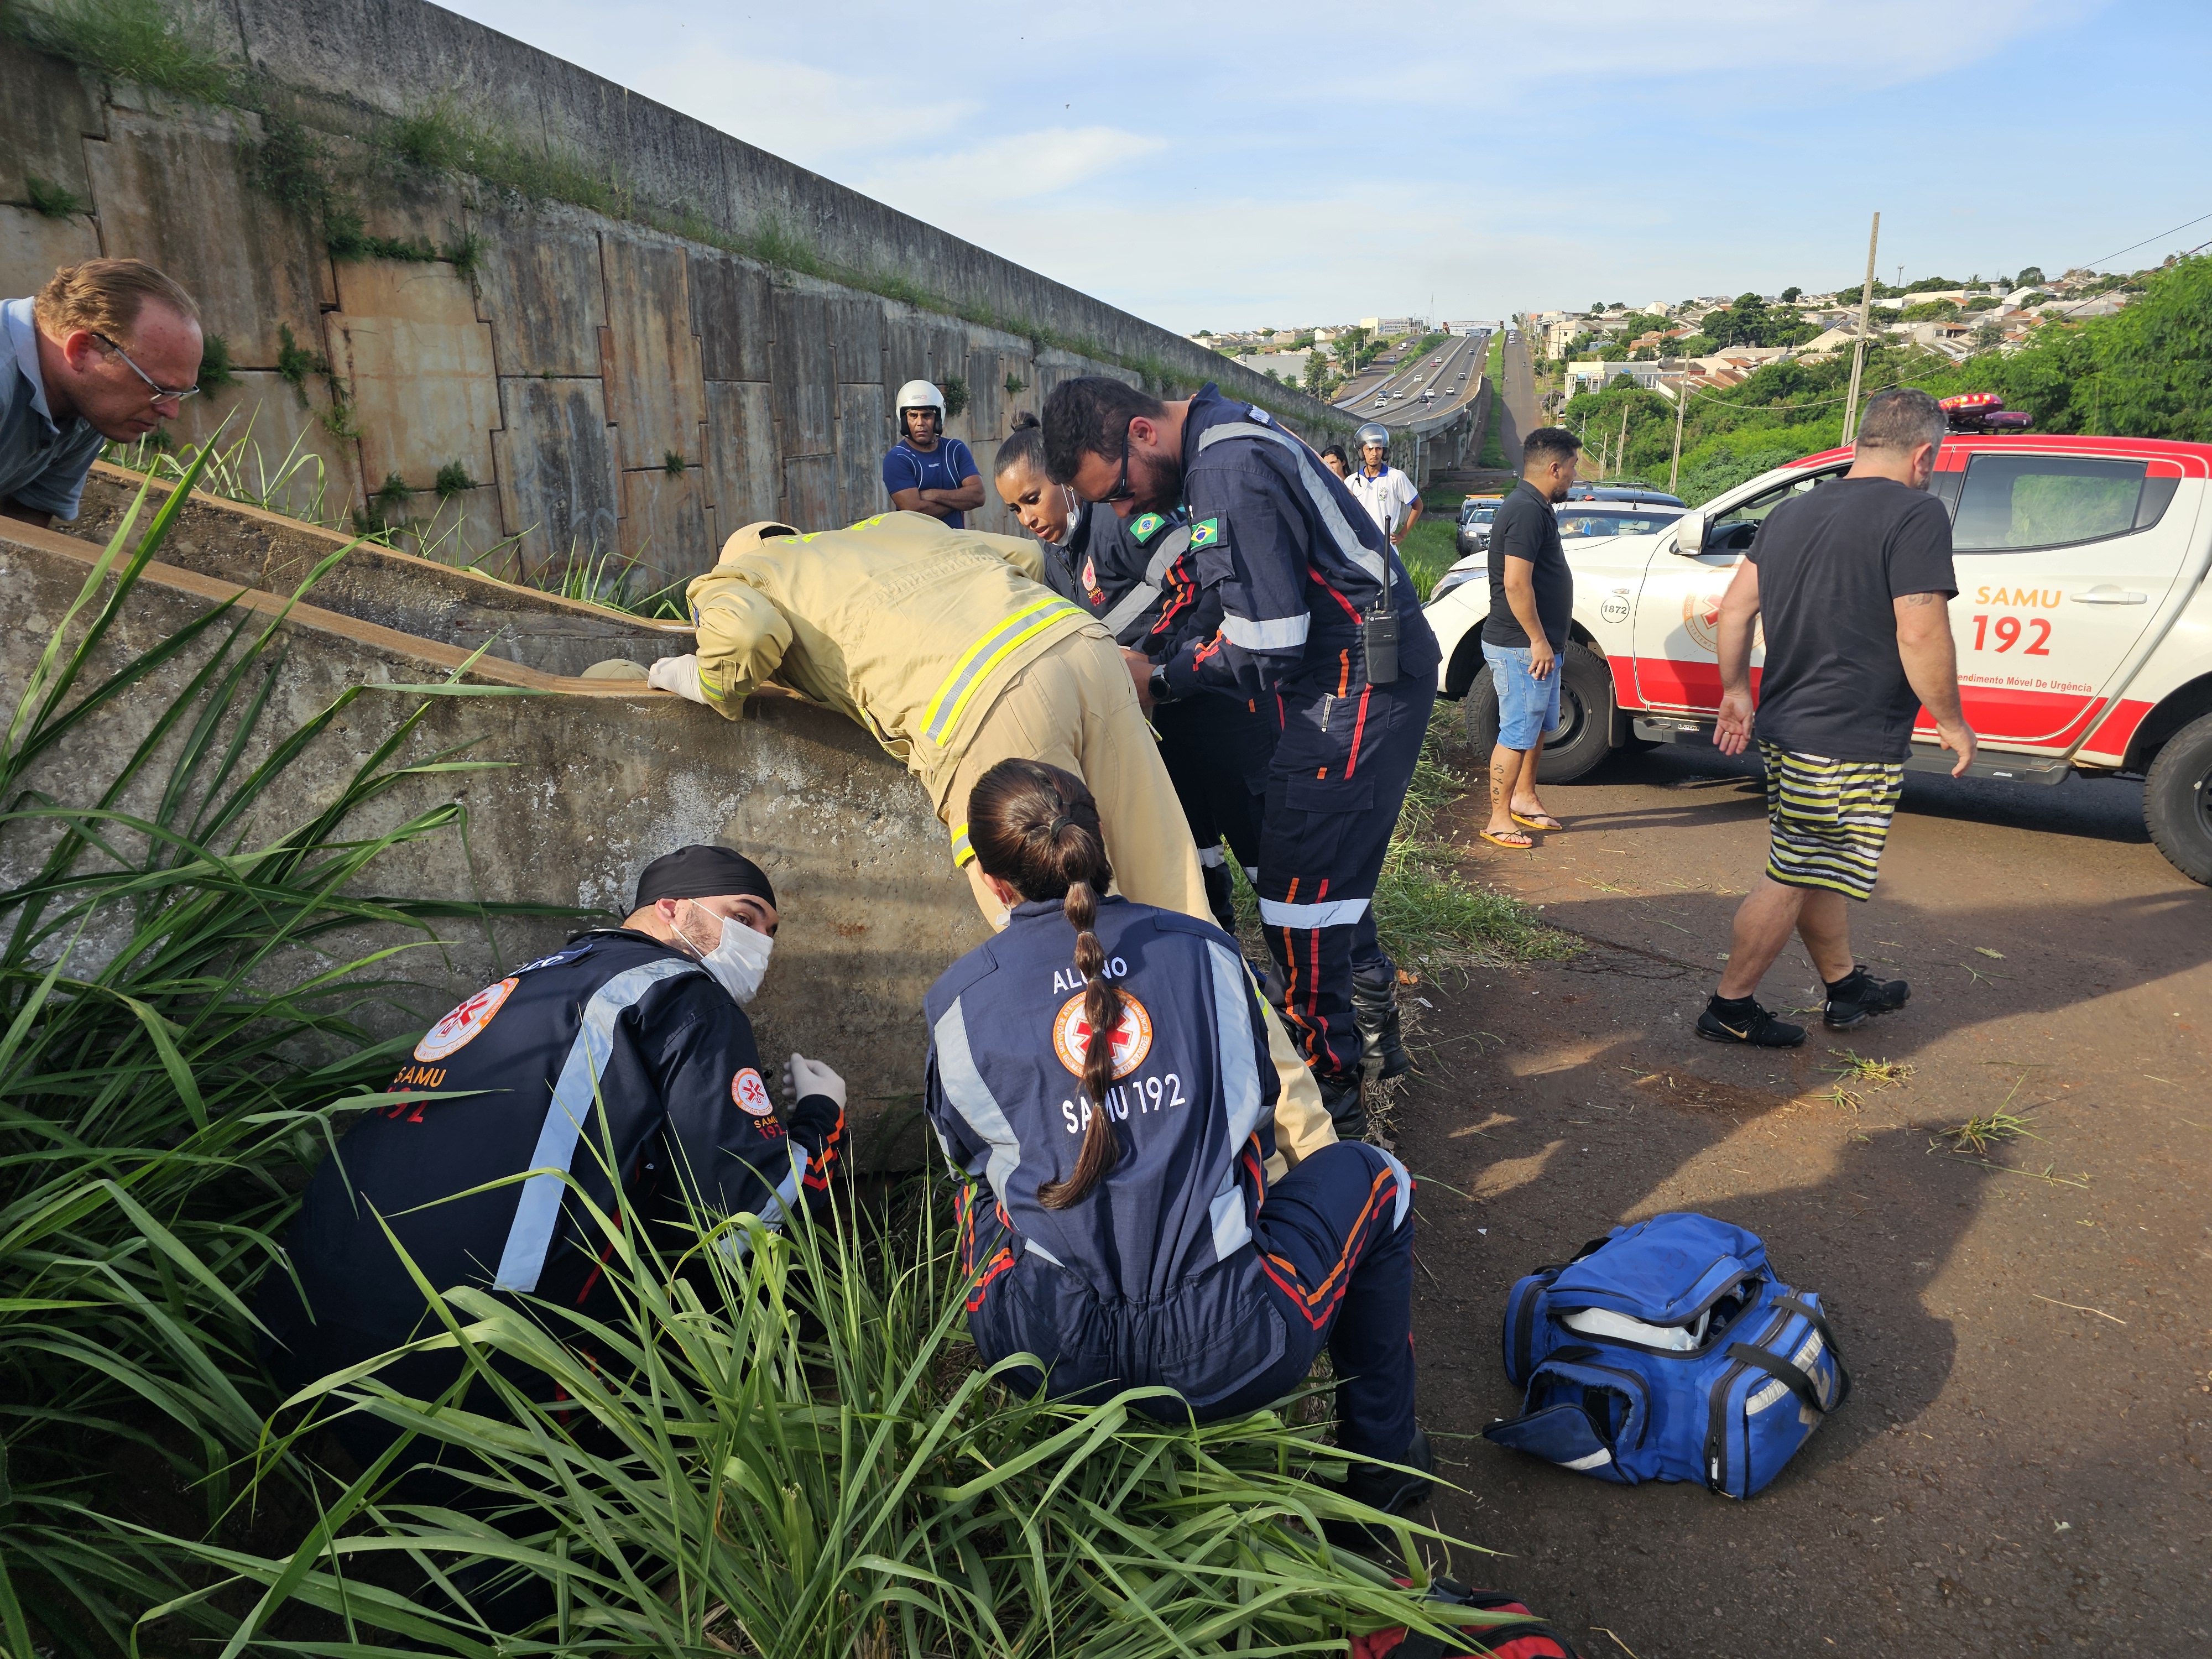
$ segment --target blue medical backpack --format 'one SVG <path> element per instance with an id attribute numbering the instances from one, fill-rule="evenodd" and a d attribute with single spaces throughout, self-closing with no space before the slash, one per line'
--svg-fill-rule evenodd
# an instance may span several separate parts
<path id="1" fill-rule="evenodd" d="M 1765 1487 L 1849 1390 L 1850 1382 L 1818 1296 L 1780 1283 L 1757 1236 L 1714 1218 L 1688 1212 L 1662 1214 L 1592 1241 L 1569 1263 L 1541 1268 L 1513 1285 L 1504 1321 L 1504 1360 L 1510 1378 L 1527 1389 L 1522 1417 L 1496 1421 L 1483 1431 L 1491 1441 L 1615 1483 L 1701 1480 L 1721 1494 L 1744 1498 Z M 1659 1329 L 1659 1343 L 1570 1327 L 1565 1315 L 1611 1315 Z"/>

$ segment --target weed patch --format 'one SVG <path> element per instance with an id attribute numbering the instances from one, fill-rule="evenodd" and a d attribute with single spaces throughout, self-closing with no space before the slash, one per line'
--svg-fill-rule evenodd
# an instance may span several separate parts
<path id="1" fill-rule="evenodd" d="M 67 219 L 88 212 L 90 204 L 64 186 L 34 174 L 26 174 L 26 187 L 28 204 L 34 211 L 47 218 Z"/>

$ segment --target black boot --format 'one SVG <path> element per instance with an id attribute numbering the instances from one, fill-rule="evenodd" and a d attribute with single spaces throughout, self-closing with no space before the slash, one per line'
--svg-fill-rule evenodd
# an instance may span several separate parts
<path id="1" fill-rule="evenodd" d="M 1233 883 L 1226 864 L 1200 866 L 1208 905 L 1219 927 L 1234 937 L 1237 930 L 1233 898 Z"/>
<path id="2" fill-rule="evenodd" d="M 1349 1468 L 1343 1489 L 1346 1496 L 1390 1516 L 1404 1516 L 1432 1493 L 1435 1458 L 1426 1431 L 1417 1425 L 1412 1443 L 1399 1461 L 1420 1474 L 1410 1474 L 1361 1463 Z M 1394 1550 L 1397 1534 L 1385 1528 L 1344 1520 L 1324 1522 L 1324 1535 L 1337 1547 L 1362 1551 Z"/>
<path id="3" fill-rule="evenodd" d="M 1379 979 L 1363 975 L 1353 976 L 1353 1002 L 1356 1023 L 1363 1038 L 1363 1060 L 1378 1064 L 1380 1079 L 1393 1079 L 1412 1070 L 1413 1063 L 1401 1038 L 1401 1018 L 1396 999 L 1396 975 L 1395 967 L 1387 966 Z"/>
<path id="4" fill-rule="evenodd" d="M 1363 1105 L 1363 1079 L 1357 1071 L 1346 1073 L 1316 1073 L 1316 1078 L 1321 1090 L 1323 1103 L 1332 1119 L 1339 1140 L 1354 1141 L 1364 1139 L 1369 1121 Z"/>

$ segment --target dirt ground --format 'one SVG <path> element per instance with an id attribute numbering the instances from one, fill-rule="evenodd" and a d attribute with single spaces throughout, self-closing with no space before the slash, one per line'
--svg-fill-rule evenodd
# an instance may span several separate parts
<path id="1" fill-rule="evenodd" d="M 1617 757 L 1584 783 L 1544 792 L 1570 830 L 1521 854 L 1480 845 L 1472 800 L 1450 811 L 1470 875 L 1523 896 L 1590 947 L 1561 965 L 1425 975 L 1414 1047 L 1423 1072 L 1398 1096 L 1389 1131 L 1422 1185 L 1415 1313 L 1424 1418 L 1461 1492 L 1439 1495 L 1436 1523 L 1504 1555 L 1455 1560 L 1461 1576 L 1517 1590 L 1598 1659 L 1893 1654 L 2212 1654 L 2212 896 L 2166 865 L 2142 831 L 2139 785 L 2075 779 L 2051 789 L 1911 775 L 1874 902 L 1853 913 L 1859 959 L 1913 985 L 1907 1008 L 1850 1034 L 1813 1028 L 1803 1048 L 1759 1054 L 1696 1041 L 1690 1028 L 1728 946 L 1729 917 L 1764 860 L 1764 802 L 1754 765 L 1676 747 Z M 1680 1208 L 1706 1212 L 1758 1231 L 1785 1279 L 1822 1293 L 1856 1388 L 1770 1488 L 1741 1504 L 1685 1484 L 1621 1488 L 1504 1451 L 1477 1437 L 1483 1424 L 1520 1409 L 1498 1358 L 1498 1322 L 1511 1281 L 1624 1220 Z M 2034 1134 L 1961 1154 L 1938 1132 L 2000 1107 L 2027 1119 Z M 1802 1008 L 1818 1000 L 1810 965 L 1794 946 L 1761 987 L 1769 1006 Z M 1838 1078 L 1842 1049 L 1912 1068 L 1888 1089 Z"/>

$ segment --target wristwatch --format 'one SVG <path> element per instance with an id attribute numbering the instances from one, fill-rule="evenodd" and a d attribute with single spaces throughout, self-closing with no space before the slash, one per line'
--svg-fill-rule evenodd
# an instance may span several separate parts
<path id="1" fill-rule="evenodd" d="M 1152 703 L 1156 706 L 1173 702 L 1176 698 L 1170 686 L 1164 665 L 1154 665 L 1148 679 L 1148 694 Z"/>

